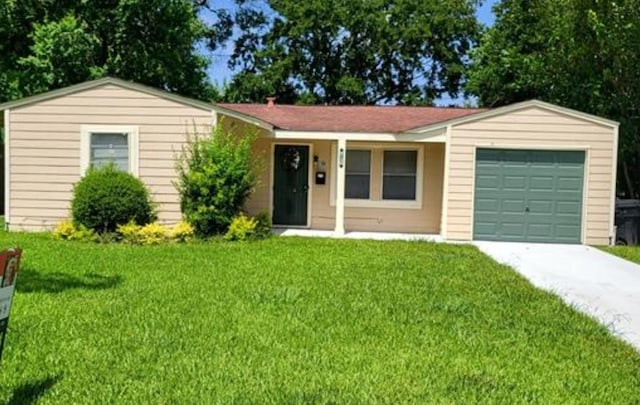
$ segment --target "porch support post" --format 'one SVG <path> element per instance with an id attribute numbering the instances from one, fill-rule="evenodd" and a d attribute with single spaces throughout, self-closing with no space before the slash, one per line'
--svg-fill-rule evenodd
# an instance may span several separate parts
<path id="1" fill-rule="evenodd" d="M 341 138 L 338 139 L 338 143 L 335 166 L 336 168 L 336 202 L 335 206 L 336 210 L 335 215 L 335 228 L 334 232 L 337 236 L 341 236 L 345 234 L 344 219 L 345 203 L 344 205 L 346 168 L 346 155 L 347 151 L 346 146 L 346 139 Z"/>

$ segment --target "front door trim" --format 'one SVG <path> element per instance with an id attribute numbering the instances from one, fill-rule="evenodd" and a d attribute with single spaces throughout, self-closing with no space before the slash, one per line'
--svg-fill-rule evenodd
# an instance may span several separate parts
<path id="1" fill-rule="evenodd" d="M 276 146 L 307 146 L 309 149 L 309 161 L 307 166 L 308 174 L 307 210 L 307 218 L 306 225 L 300 226 L 272 224 L 274 228 L 299 228 L 306 229 L 311 227 L 312 200 L 313 190 L 313 160 L 314 154 L 313 147 L 313 143 L 301 142 L 272 142 L 270 148 L 269 201 L 269 212 L 270 218 L 273 218 L 274 210 L 275 161 L 275 150 Z"/>

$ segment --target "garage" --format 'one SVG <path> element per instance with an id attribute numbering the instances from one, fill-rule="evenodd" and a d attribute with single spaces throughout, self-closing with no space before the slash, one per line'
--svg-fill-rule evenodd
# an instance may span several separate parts
<path id="1" fill-rule="evenodd" d="M 474 202 L 474 240 L 485 240 L 531 242 L 580 243 L 582 230 L 585 151 L 527 150 L 478 148 L 476 152 L 476 168 Z"/>
<path id="2" fill-rule="evenodd" d="M 445 177 L 443 195 L 442 235 L 449 240 L 482 240 L 520 242 L 607 245 L 615 241 L 614 215 L 618 141 L 618 122 L 534 100 L 488 110 L 450 122 L 446 135 Z"/>

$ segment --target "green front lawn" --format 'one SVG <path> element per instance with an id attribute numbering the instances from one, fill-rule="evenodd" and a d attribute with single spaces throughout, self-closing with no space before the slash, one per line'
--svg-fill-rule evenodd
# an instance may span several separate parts
<path id="1" fill-rule="evenodd" d="M 610 247 L 606 247 L 602 248 L 607 252 L 623 258 L 636 263 L 640 264 L 640 246 L 614 246 Z"/>
<path id="2" fill-rule="evenodd" d="M 390 242 L 281 238 L 251 243 L 223 243 L 138 247 L 52 241 L 47 235 L 0 234 L 0 246 L 18 244 L 26 249 L 7 344 L 0 369 L 0 402 L 38 403 L 207 404 L 275 404 L 526 403 L 632 403 L 640 398 L 640 355 L 597 323 L 564 305 L 558 298 L 534 288 L 513 271 L 490 260 L 472 247 L 418 242 Z"/>

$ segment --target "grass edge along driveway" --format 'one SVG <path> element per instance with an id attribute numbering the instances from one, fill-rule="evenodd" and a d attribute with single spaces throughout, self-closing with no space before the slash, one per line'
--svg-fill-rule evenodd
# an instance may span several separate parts
<path id="1" fill-rule="evenodd" d="M 388 242 L 295 238 L 279 238 L 253 243 L 203 243 L 146 247 L 59 242 L 46 235 L 0 234 L 1 246 L 21 245 L 25 252 L 7 344 L 0 369 L 0 401 L 23 403 L 38 399 L 41 404 L 94 403 L 272 403 L 353 404 L 444 403 L 631 403 L 640 398 L 640 356 L 629 346 L 613 337 L 604 326 L 563 304 L 559 298 L 534 288 L 514 271 L 491 260 L 471 246 L 408 242 Z"/>
<path id="2" fill-rule="evenodd" d="M 606 252 L 617 256 L 640 265 L 640 246 L 612 246 L 610 247 L 603 247 L 602 249 Z"/>

